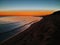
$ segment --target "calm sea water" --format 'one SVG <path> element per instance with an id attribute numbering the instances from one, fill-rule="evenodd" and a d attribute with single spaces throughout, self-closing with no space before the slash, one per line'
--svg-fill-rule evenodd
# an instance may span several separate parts
<path id="1" fill-rule="evenodd" d="M 33 17 L 31 16 L 29 17 L 29 16 L 26 17 L 26 16 L 20 16 L 20 17 L 19 16 L 11 16 L 10 17 L 8 16 L 8 17 L 0 17 L 0 41 L 6 40 L 5 39 L 9 38 L 9 37 L 11 37 L 12 35 L 14 35 L 20 31 L 22 31 L 28 28 L 28 27 L 30 27 L 31 24 L 28 24 L 28 23 L 32 22 L 33 20 L 34 22 L 40 21 L 40 18 L 37 17 Z M 28 25 L 24 26 L 23 25 L 28 24 Z M 23 27 L 21 27 L 22 25 Z"/>

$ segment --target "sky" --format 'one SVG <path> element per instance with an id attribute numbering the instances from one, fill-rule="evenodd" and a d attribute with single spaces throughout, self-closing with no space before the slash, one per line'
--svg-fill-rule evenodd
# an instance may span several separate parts
<path id="1" fill-rule="evenodd" d="M 12 10 L 60 10 L 60 4 L 59 6 L 60 2 L 59 0 L 0 0 L 0 11 L 5 11 L 9 10 L 7 11 Z"/>

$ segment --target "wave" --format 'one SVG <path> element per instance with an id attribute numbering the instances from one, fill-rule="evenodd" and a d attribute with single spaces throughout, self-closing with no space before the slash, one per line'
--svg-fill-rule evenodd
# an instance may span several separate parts
<path id="1" fill-rule="evenodd" d="M 30 25 L 38 21 L 39 19 L 40 21 L 40 18 L 32 17 L 27 17 L 21 16 L 23 17 L 19 16 L 21 17 L 17 16 L 9 16 L 11 17 L 7 16 L 5 17 L 0 17 L 0 41 L 2 41 L 8 39 L 10 37 L 12 37 L 25 30 L 30 27 Z M 33 18 L 34 18 L 34 19 L 33 20 Z"/>

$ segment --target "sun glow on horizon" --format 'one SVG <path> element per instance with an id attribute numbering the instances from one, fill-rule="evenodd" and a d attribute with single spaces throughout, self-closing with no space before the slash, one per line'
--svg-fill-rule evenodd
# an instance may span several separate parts
<path id="1" fill-rule="evenodd" d="M 36 10 L 32 11 L 31 10 L 29 11 L 0 11 L 0 16 L 45 16 L 46 15 L 51 14 L 55 11 L 49 10 L 51 11 L 47 10 L 43 11 L 44 10 L 38 11 L 40 10 L 34 11 Z"/>

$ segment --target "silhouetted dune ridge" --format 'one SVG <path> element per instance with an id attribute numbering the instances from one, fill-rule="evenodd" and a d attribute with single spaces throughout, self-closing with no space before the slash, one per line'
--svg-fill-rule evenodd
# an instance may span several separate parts
<path id="1" fill-rule="evenodd" d="M 54 15 L 60 15 L 60 11 L 57 11 L 52 14 Z"/>

